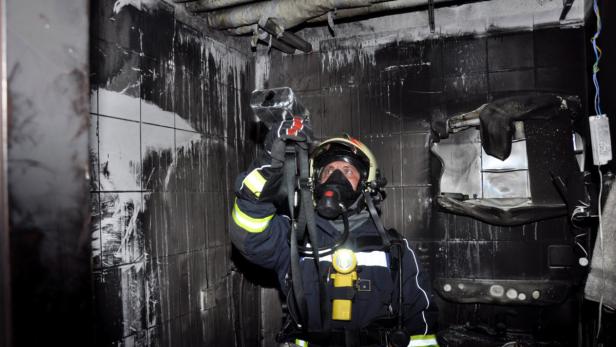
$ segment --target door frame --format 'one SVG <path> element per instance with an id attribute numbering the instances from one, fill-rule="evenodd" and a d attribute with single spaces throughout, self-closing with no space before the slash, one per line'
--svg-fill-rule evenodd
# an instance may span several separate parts
<path id="1" fill-rule="evenodd" d="M 10 347 L 12 344 L 12 330 L 11 319 L 12 315 L 11 302 L 11 292 L 10 251 L 9 209 L 8 202 L 8 163 L 7 159 L 8 147 L 8 118 L 6 64 L 6 0 L 0 0 L 0 347 Z"/>

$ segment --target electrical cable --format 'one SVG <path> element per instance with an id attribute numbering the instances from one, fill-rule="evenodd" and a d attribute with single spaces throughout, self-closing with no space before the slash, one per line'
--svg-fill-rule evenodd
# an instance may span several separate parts
<path id="1" fill-rule="evenodd" d="M 598 5 L 597 0 L 593 0 L 593 6 L 594 12 L 597 18 L 596 31 L 591 40 L 592 47 L 595 57 L 595 62 L 593 65 L 593 82 L 595 89 L 595 96 L 594 100 L 595 114 L 598 115 L 602 115 L 601 107 L 600 102 L 600 88 L 598 79 L 597 75 L 599 71 L 599 62 L 602 55 L 602 51 L 597 44 L 597 40 L 601 32 L 602 28 L 600 13 Z"/>
<path id="2" fill-rule="evenodd" d="M 604 251 L 603 238 L 602 219 L 602 212 L 601 199 L 603 188 L 603 181 L 600 166 L 598 164 L 599 184 L 598 204 L 599 234 L 600 248 L 601 260 L 602 288 L 600 297 L 598 313 L 598 320 L 597 337 L 598 339 L 601 329 L 602 313 L 603 301 L 604 297 L 603 295 L 605 288 L 605 276 Z"/>
<path id="3" fill-rule="evenodd" d="M 577 241 L 575 242 L 578 247 L 582 250 L 585 255 L 585 257 L 589 258 L 588 257 L 588 253 L 584 247 L 578 242 Z"/>
<path id="4" fill-rule="evenodd" d="M 597 0 L 593 0 L 593 8 L 596 18 L 596 31 L 591 39 L 595 60 L 592 71 L 592 78 L 595 89 L 594 106 L 596 115 L 599 116 L 604 115 L 601 109 L 600 94 L 600 87 L 597 75 L 599 71 L 599 62 L 603 52 L 597 44 L 597 40 L 601 32 L 602 26 L 600 12 Z M 603 189 L 603 182 L 601 169 L 601 165 L 597 165 L 597 169 L 599 177 L 598 211 L 598 217 L 599 223 L 598 230 L 600 247 L 601 261 L 602 287 L 598 310 L 598 321 L 596 338 L 598 339 L 601 331 L 603 300 L 603 293 L 605 289 L 605 274 L 604 257 L 603 236 L 602 221 L 601 200 Z"/>

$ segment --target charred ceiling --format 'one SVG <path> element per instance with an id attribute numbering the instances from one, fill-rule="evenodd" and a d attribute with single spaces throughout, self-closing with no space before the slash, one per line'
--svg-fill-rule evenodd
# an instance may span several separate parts
<path id="1" fill-rule="evenodd" d="M 334 20 L 347 20 L 360 19 L 383 13 L 412 11 L 419 9 L 428 8 L 431 29 L 434 29 L 434 5 L 455 5 L 459 3 L 465 3 L 470 1 L 436 0 L 325 0 L 303 1 L 290 0 L 276 1 L 226 0 L 199 0 L 193 1 L 173 0 L 177 3 L 184 3 L 188 11 L 196 15 L 207 18 L 209 26 L 214 29 L 225 30 L 234 35 L 252 35 L 252 43 L 253 47 L 260 41 L 289 54 L 294 53 L 296 49 L 307 53 L 312 50 L 311 45 L 298 36 L 287 31 L 304 25 L 328 25 L 333 35 L 334 31 Z"/>
<path id="2" fill-rule="evenodd" d="M 292 0 L 276 1 L 227 0 L 199 0 L 193 1 L 173 0 L 177 3 L 185 3 L 186 9 L 196 15 L 206 17 L 210 28 L 225 30 L 234 35 L 247 35 L 252 34 L 252 43 L 253 47 L 260 41 L 286 53 L 291 54 L 298 50 L 309 53 L 312 49 L 310 44 L 297 35 L 287 31 L 303 25 L 328 25 L 333 35 L 334 29 L 334 20 L 358 18 L 364 18 L 383 13 L 412 11 L 421 8 L 428 8 L 430 28 L 434 31 L 434 10 L 435 4 L 444 5 L 453 5 L 470 1 L 436 0 L 325 0 L 301 1 Z"/>
<path id="3" fill-rule="evenodd" d="M 251 44 L 253 48 L 259 43 L 267 45 L 289 54 L 293 54 L 297 50 L 304 52 L 310 52 L 312 48 L 311 44 L 290 30 L 296 31 L 307 26 L 328 26 L 332 35 L 335 35 L 334 22 L 352 22 L 386 14 L 425 11 L 430 32 L 435 33 L 435 8 L 459 6 L 465 4 L 477 2 L 487 2 L 491 0 L 315 0 L 307 1 L 289 0 L 267 1 L 253 0 L 172 0 L 177 4 L 184 7 L 192 15 L 205 18 L 210 28 L 218 30 L 224 30 L 233 35 L 251 35 Z M 574 1 L 563 1 L 560 22 L 565 19 Z"/>

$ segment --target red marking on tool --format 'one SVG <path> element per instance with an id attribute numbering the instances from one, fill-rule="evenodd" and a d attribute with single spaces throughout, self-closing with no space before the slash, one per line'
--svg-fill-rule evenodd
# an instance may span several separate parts
<path id="1" fill-rule="evenodd" d="M 301 117 L 295 116 L 293 120 L 292 126 L 288 129 L 286 131 L 287 135 L 294 136 L 303 128 L 303 120 Z"/>
<path id="2" fill-rule="evenodd" d="M 325 192 L 324 195 L 326 197 L 332 197 L 334 196 L 334 192 L 330 190 L 329 190 Z"/>

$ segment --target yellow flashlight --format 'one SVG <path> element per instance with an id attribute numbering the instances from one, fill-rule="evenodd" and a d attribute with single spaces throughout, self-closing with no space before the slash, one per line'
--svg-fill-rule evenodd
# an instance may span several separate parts
<path id="1" fill-rule="evenodd" d="M 330 276 L 334 281 L 334 287 L 353 287 L 353 283 L 357 278 L 357 274 L 355 270 L 357 265 L 357 260 L 354 252 L 348 249 L 337 249 L 333 256 L 333 267 L 338 272 L 330 275 Z M 348 299 L 335 299 L 334 297 L 332 311 L 332 320 L 351 320 L 351 316 L 352 300 Z"/>

